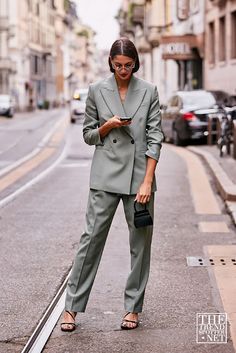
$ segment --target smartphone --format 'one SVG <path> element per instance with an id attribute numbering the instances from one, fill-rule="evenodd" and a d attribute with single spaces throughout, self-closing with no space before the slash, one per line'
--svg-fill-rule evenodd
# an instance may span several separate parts
<path id="1" fill-rule="evenodd" d="M 120 120 L 123 121 L 130 121 L 133 119 L 130 117 L 120 117 Z"/>

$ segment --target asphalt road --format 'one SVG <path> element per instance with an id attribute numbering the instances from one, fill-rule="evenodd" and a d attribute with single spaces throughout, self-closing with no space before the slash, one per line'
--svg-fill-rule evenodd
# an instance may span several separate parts
<path id="1" fill-rule="evenodd" d="M 217 202 L 222 213 L 218 215 L 196 215 L 185 162 L 175 150 L 164 143 L 156 172 L 158 189 L 155 200 L 155 224 L 152 251 L 152 260 L 151 271 L 146 293 L 144 311 L 140 316 L 141 324 L 137 330 L 129 331 L 120 331 L 120 322 L 124 314 L 123 301 L 123 292 L 130 264 L 127 229 L 121 203 L 115 216 L 87 308 L 86 313 L 77 315 L 78 328 L 71 334 L 62 333 L 58 323 L 44 350 L 47 353 L 92 353 L 115 352 L 175 353 L 235 352 L 229 335 L 227 344 L 196 344 L 196 313 L 224 312 L 217 288 L 211 276 L 211 269 L 204 267 L 189 267 L 186 263 L 186 256 L 203 255 L 203 246 L 210 244 L 234 244 L 236 232 L 220 198 L 216 195 Z M 80 236 L 83 230 L 88 191 L 88 180 L 93 147 L 86 146 L 82 140 L 81 125 L 77 124 L 69 126 L 66 137 L 67 154 L 65 158 L 45 177 L 0 210 L 0 281 L 1 285 L 0 298 L 0 353 L 20 352 L 68 272 L 77 249 Z M 226 233 L 200 233 L 198 223 L 204 220 L 224 221 L 230 230 Z"/>

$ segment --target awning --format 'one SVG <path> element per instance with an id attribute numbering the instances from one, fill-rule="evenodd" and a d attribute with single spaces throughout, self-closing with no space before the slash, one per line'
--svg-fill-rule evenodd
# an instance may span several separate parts
<path id="1" fill-rule="evenodd" d="M 173 35 L 167 36 L 162 36 L 160 39 L 160 43 L 162 50 L 162 58 L 165 60 L 171 59 L 174 60 L 196 60 L 203 57 L 204 49 L 204 39 L 203 34 L 199 35 L 189 35 L 177 36 Z"/>

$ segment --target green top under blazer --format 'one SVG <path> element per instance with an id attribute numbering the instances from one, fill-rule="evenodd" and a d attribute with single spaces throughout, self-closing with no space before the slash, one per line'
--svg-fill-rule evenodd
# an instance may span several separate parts
<path id="1" fill-rule="evenodd" d="M 132 75 L 124 103 L 122 105 L 114 73 L 110 77 L 90 85 L 86 104 L 85 117 L 83 127 L 83 133 L 84 141 L 90 145 L 95 145 L 95 150 L 92 163 L 90 175 L 90 188 L 114 193 L 125 194 L 136 194 L 145 176 L 147 159 L 146 155 L 158 161 L 164 136 L 161 127 L 161 117 L 158 94 L 156 86 Z M 131 125 L 112 129 L 108 135 L 101 140 L 98 128 L 114 115 L 131 117 L 132 121 Z M 152 191 L 156 191 L 156 181 L 155 177 L 152 186 Z"/>

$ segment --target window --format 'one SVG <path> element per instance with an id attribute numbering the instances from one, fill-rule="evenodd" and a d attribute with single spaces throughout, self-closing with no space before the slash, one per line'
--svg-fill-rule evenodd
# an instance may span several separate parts
<path id="1" fill-rule="evenodd" d="M 226 57 L 226 47 L 225 42 L 226 36 L 225 29 L 226 31 L 225 20 L 225 16 L 224 16 L 219 19 L 219 60 L 221 61 L 225 61 Z"/>
<path id="2" fill-rule="evenodd" d="M 32 55 L 31 58 L 31 72 L 33 75 L 37 75 L 40 74 L 40 58 L 36 55 Z"/>
<path id="3" fill-rule="evenodd" d="M 53 14 L 51 13 L 49 13 L 48 16 L 48 23 L 52 26 L 54 26 L 55 23 Z"/>
<path id="4" fill-rule="evenodd" d="M 231 58 L 234 59 L 236 58 L 236 11 L 235 11 L 231 13 Z"/>
<path id="5" fill-rule="evenodd" d="M 36 5 L 36 15 L 39 16 L 40 14 L 40 6 L 38 2 Z"/>
<path id="6" fill-rule="evenodd" d="M 30 0 L 27 1 L 28 4 L 28 8 L 29 12 L 32 12 L 32 1 Z"/>
<path id="7" fill-rule="evenodd" d="M 208 40 L 209 46 L 208 44 L 209 52 L 209 63 L 214 64 L 215 62 L 215 26 L 214 22 L 210 22 L 212 23 L 209 23 L 208 33 L 209 33 Z"/>
<path id="8" fill-rule="evenodd" d="M 176 5 L 177 3 L 177 16 L 179 20 L 186 20 L 189 16 L 189 0 L 177 0 Z"/>

